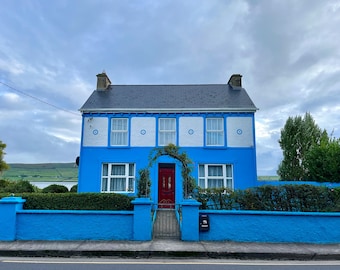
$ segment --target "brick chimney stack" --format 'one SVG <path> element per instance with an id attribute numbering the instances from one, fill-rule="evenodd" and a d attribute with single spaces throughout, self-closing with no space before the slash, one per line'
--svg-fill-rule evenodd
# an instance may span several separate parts
<path id="1" fill-rule="evenodd" d="M 242 75 L 238 74 L 233 74 L 230 78 L 228 82 L 229 86 L 230 85 L 234 88 L 242 87 Z"/>
<path id="2" fill-rule="evenodd" d="M 110 80 L 104 70 L 101 74 L 97 74 L 96 77 L 97 75 L 97 90 L 105 90 L 111 85 L 111 81 Z"/>

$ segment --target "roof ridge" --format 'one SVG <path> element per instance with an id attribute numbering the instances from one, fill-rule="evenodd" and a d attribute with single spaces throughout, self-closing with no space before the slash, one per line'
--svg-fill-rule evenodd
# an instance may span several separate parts
<path id="1" fill-rule="evenodd" d="M 204 84 L 112 84 L 109 86 L 193 86 L 200 85 L 198 86 L 211 85 L 213 86 L 218 85 L 223 85 L 228 86 L 228 84 L 219 83 L 211 84 L 208 83 Z"/>

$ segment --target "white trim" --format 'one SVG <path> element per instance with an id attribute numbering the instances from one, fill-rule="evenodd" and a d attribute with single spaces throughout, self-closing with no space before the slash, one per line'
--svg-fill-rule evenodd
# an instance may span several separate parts
<path id="1" fill-rule="evenodd" d="M 160 112 L 164 113 L 193 112 L 202 112 L 200 113 L 209 112 L 255 112 L 260 109 L 256 108 L 169 108 L 165 109 L 159 108 L 116 108 L 118 109 L 110 108 L 93 108 L 91 109 L 79 109 L 80 112 L 85 113 L 111 112 L 115 112 L 117 113 L 124 112 L 122 113 L 130 112 L 134 112 L 155 113 Z"/>

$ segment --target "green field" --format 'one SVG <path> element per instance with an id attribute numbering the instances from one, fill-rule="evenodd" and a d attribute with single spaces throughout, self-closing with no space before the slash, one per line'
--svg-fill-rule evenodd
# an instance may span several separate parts
<path id="1" fill-rule="evenodd" d="M 77 182 L 78 180 L 78 169 L 74 163 L 47 163 L 45 164 L 10 164 L 10 169 L 4 172 L 0 179 L 17 180 L 39 181 L 44 182 L 74 181 Z M 279 180 L 279 176 L 258 176 L 258 180 L 263 181 L 272 181 Z"/>
<path id="2" fill-rule="evenodd" d="M 10 167 L 10 169 L 5 171 L 0 178 L 1 179 L 16 180 L 39 181 L 55 182 L 60 181 L 78 181 L 78 169 L 74 163 L 48 163 L 44 164 L 8 164 Z"/>

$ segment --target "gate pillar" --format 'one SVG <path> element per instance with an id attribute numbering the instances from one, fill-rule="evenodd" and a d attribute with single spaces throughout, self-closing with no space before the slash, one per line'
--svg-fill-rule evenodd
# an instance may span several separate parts
<path id="1" fill-rule="evenodd" d="M 181 239 L 184 241 L 199 241 L 199 206 L 202 204 L 197 201 L 193 199 L 187 199 L 182 202 L 182 224 Z"/>

